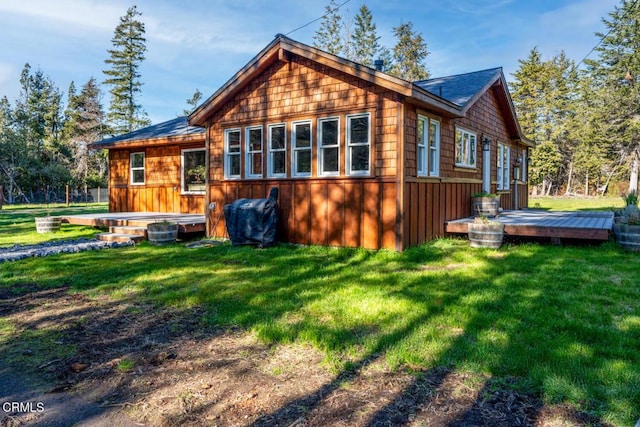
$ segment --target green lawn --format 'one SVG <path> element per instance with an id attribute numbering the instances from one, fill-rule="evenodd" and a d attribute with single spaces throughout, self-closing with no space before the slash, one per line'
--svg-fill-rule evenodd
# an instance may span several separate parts
<path id="1" fill-rule="evenodd" d="M 583 198 L 573 197 L 529 197 L 529 208 L 539 208 L 558 211 L 591 210 L 612 210 L 622 208 L 625 204 L 622 198 L 598 197 Z"/>
<path id="2" fill-rule="evenodd" d="M 181 244 L 157 247 L 143 244 L 123 249 L 62 255 L 0 264 L 0 287 L 17 287 L 35 283 L 44 288 L 64 286 L 94 295 L 107 294 L 124 301 L 132 299 L 181 308 L 201 306 L 206 310 L 204 321 L 214 325 L 237 326 L 250 330 L 269 343 L 297 342 L 308 343 L 324 351 L 329 364 L 339 372 L 375 357 L 384 357 L 390 366 L 418 370 L 445 365 L 463 372 L 486 374 L 522 391 L 534 393 L 550 403 L 564 402 L 617 425 L 633 425 L 640 416 L 640 258 L 637 253 L 624 253 L 613 242 L 599 246 L 567 247 L 532 244 L 505 246 L 499 250 L 471 250 L 465 240 L 441 239 L 402 253 L 283 245 L 263 250 L 222 245 L 214 248 L 186 249 Z M 10 340 L 29 339 L 15 334 L 13 326 L 0 323 L 0 348 Z"/>
<path id="3" fill-rule="evenodd" d="M 50 214 L 55 216 L 86 213 L 99 213 L 108 212 L 108 204 L 95 204 L 71 205 L 68 209 L 63 205 L 4 205 L 0 211 L 0 248 L 20 244 L 32 244 L 55 240 L 62 240 L 92 237 L 99 231 L 92 227 L 82 227 L 66 224 L 62 224 L 60 231 L 55 233 L 46 233 L 40 234 L 36 232 L 34 217 Z"/>

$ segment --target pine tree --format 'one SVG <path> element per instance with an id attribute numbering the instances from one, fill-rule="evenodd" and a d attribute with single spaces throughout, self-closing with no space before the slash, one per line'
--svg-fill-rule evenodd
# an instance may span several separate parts
<path id="1" fill-rule="evenodd" d="M 145 58 L 146 47 L 145 30 L 145 25 L 136 18 L 142 15 L 137 9 L 135 5 L 128 9 L 126 14 L 120 18 L 120 22 L 115 29 L 112 40 L 113 48 L 108 50 L 110 57 L 104 61 L 112 67 L 102 72 L 108 77 L 103 83 L 110 86 L 111 101 L 107 119 L 112 134 L 120 134 L 132 131 L 150 124 L 145 111 L 138 102 L 138 96 L 141 92 L 142 83 L 139 69 L 142 62 Z"/>
<path id="2" fill-rule="evenodd" d="M 191 98 L 186 100 L 187 104 L 190 107 L 184 110 L 183 111 L 183 115 L 186 116 L 190 115 L 197 108 L 201 101 L 203 96 L 202 92 L 197 88 L 196 89 L 194 93 Z"/>
<path id="3" fill-rule="evenodd" d="M 314 42 L 313 46 L 334 55 L 341 55 L 345 49 L 345 45 L 342 33 L 343 27 L 343 22 L 342 17 L 339 12 L 339 7 L 334 0 L 330 0 L 329 4 L 325 8 L 325 14 L 322 18 L 320 27 L 313 36 Z"/>
<path id="4" fill-rule="evenodd" d="M 374 65 L 374 61 L 380 59 L 384 61 L 383 72 L 392 68 L 390 51 L 379 43 L 380 38 L 377 34 L 377 28 L 375 23 L 373 23 L 373 15 L 366 5 L 362 5 L 358 13 L 355 17 L 355 30 L 352 35 L 351 40 L 351 44 L 353 47 L 353 58 L 349 58 L 358 63 L 371 67 Z"/>
<path id="5" fill-rule="evenodd" d="M 412 22 L 401 23 L 401 24 L 393 29 L 397 42 L 393 49 L 393 56 L 394 64 L 390 71 L 391 74 L 403 79 L 410 81 L 424 80 L 430 77 L 424 62 L 429 53 L 427 49 L 427 45 L 420 33 L 414 32 Z"/>
<path id="6" fill-rule="evenodd" d="M 0 184 L 2 184 L 5 195 L 5 199 L 10 203 L 14 203 L 14 197 L 22 192 L 18 183 L 19 177 L 24 171 L 27 165 L 27 150 L 25 145 L 21 143 L 15 132 L 15 122 L 14 113 L 6 96 L 0 99 Z"/>

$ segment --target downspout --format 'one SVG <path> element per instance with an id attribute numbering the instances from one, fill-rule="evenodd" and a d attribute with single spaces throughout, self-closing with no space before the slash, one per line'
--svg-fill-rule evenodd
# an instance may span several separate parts
<path id="1" fill-rule="evenodd" d="M 207 124 L 205 130 L 205 168 L 206 172 L 205 177 L 205 216 L 206 214 L 205 223 L 205 233 L 207 237 L 210 237 L 213 233 L 211 229 L 211 216 L 215 209 L 215 204 L 211 202 L 210 177 L 211 172 L 210 167 L 210 124 Z"/>
<path id="2" fill-rule="evenodd" d="M 404 228 L 405 226 L 405 187 L 406 181 L 405 177 L 406 173 L 405 168 L 405 119 L 406 109 L 404 99 L 400 98 L 398 101 L 397 120 L 398 124 L 397 135 L 397 172 L 396 170 L 398 186 L 396 205 L 396 250 L 399 251 L 406 249 Z"/>

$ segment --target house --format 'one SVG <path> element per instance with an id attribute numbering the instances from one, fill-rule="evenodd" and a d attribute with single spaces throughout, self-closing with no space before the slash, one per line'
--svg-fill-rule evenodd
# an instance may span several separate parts
<path id="1" fill-rule="evenodd" d="M 471 195 L 482 191 L 498 193 L 504 210 L 528 206 L 527 168 L 531 144 L 522 134 L 501 68 L 411 83 L 279 35 L 189 116 L 187 125 L 183 118 L 179 123 L 184 133 L 172 131 L 172 122 L 141 130 L 140 134 L 103 141 L 102 146 L 110 149 L 110 190 L 112 210 L 197 211 L 208 214 L 207 235 L 224 235 L 223 206 L 239 198 L 265 198 L 273 186 L 279 189 L 279 239 L 284 242 L 400 250 L 445 235 L 445 222 L 471 215 Z M 192 192 L 183 162 L 190 149 L 207 168 L 206 184 Z"/>
<path id="2" fill-rule="evenodd" d="M 109 212 L 161 212 L 202 214 L 204 212 L 206 164 L 205 128 L 189 125 L 186 117 L 180 117 L 175 119 L 91 144 L 93 149 L 109 149 Z"/>

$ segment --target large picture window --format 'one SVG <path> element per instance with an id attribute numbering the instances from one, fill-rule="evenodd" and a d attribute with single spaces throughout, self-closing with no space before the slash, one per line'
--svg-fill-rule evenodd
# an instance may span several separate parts
<path id="1" fill-rule="evenodd" d="M 304 122 L 294 122 L 292 126 L 292 168 L 293 172 L 292 175 L 298 177 L 309 177 L 312 173 L 311 167 L 312 161 L 312 142 L 311 121 L 306 121 Z"/>
<path id="2" fill-rule="evenodd" d="M 436 120 L 423 116 L 418 116 L 417 141 L 417 172 L 418 176 L 439 176 L 440 152 L 440 122 Z"/>
<path id="3" fill-rule="evenodd" d="M 370 114 L 364 114 L 347 116 L 347 175 L 369 175 L 370 171 Z"/>
<path id="4" fill-rule="evenodd" d="M 226 129 L 224 135 L 225 140 L 224 161 L 224 170 L 225 178 L 230 179 L 241 178 L 241 167 L 240 163 L 241 151 L 241 133 L 240 129 Z"/>
<path id="5" fill-rule="evenodd" d="M 250 127 L 246 128 L 246 178 L 263 178 L 263 131 L 262 126 L 257 126 L 255 127 Z"/>
<path id="6" fill-rule="evenodd" d="M 145 153 L 143 152 L 130 153 L 130 174 L 131 184 L 136 185 L 141 185 L 145 184 Z"/>
<path id="7" fill-rule="evenodd" d="M 339 164 L 340 164 L 339 141 L 339 118 L 327 118 L 318 120 L 318 174 L 322 176 L 332 176 L 339 175 L 340 171 Z"/>
<path id="8" fill-rule="evenodd" d="M 508 190 L 510 187 L 510 175 L 509 170 L 510 160 L 510 148 L 503 144 L 498 144 L 497 157 L 497 190 Z"/>
<path id="9" fill-rule="evenodd" d="M 476 168 L 476 142 L 477 138 L 476 134 L 467 130 L 459 128 L 456 128 L 455 162 L 457 166 L 469 168 Z"/>
<path id="10" fill-rule="evenodd" d="M 206 154 L 205 149 L 186 149 L 182 151 L 182 158 L 181 167 L 182 171 L 181 175 L 182 193 L 194 193 L 201 194 L 205 192 L 206 166 Z"/>
<path id="11" fill-rule="evenodd" d="M 268 177 L 286 177 L 286 127 L 284 123 L 280 124 L 269 125 L 268 130 L 268 147 L 269 151 L 268 166 Z"/>

